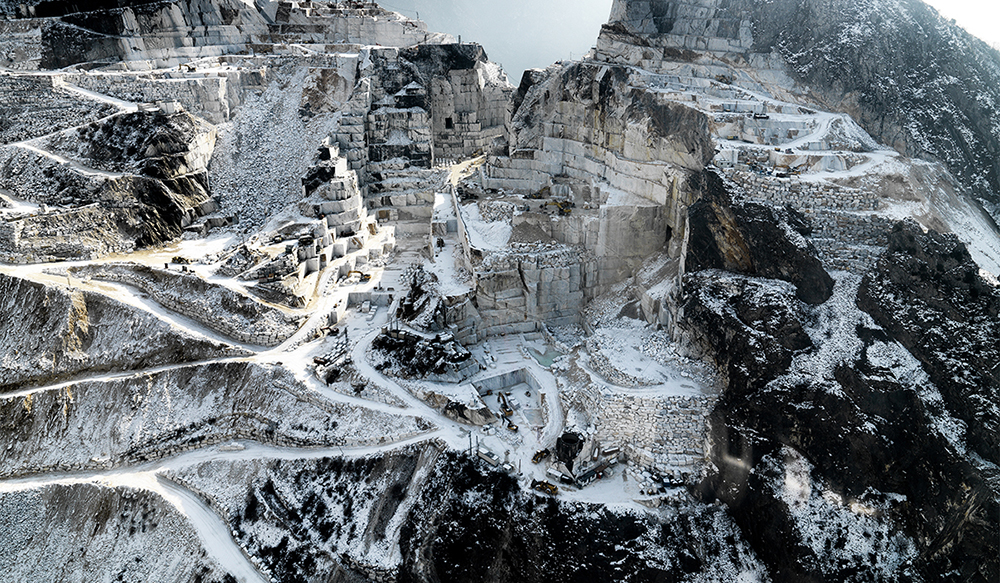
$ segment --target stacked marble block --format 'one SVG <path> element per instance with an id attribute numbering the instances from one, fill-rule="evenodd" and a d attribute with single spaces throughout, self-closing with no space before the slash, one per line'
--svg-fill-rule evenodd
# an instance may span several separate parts
<path id="1" fill-rule="evenodd" d="M 339 147 L 329 138 L 321 149 L 320 160 L 303 180 L 304 198 L 299 204 L 300 213 L 305 216 L 319 219 L 313 230 L 313 239 L 317 241 L 316 254 L 320 263 L 325 253 L 327 259 L 342 257 L 352 250 L 362 248 L 368 237 L 374 234 L 374 224 L 369 218 L 361 196 L 356 172 L 349 169 L 347 159 L 339 155 Z"/>
<path id="2" fill-rule="evenodd" d="M 728 177 L 746 189 L 750 196 L 780 205 L 791 204 L 800 209 L 820 209 L 850 211 L 866 211 L 879 209 L 879 194 L 870 190 L 845 187 L 830 183 L 815 181 L 803 181 L 796 177 L 783 178 L 760 175 L 738 168 L 727 172 Z"/>
<path id="3" fill-rule="evenodd" d="M 313 226 L 312 234 L 300 237 L 298 242 L 297 257 L 300 264 L 305 264 L 305 275 L 310 274 L 325 268 L 332 258 L 334 241 L 334 237 L 329 230 L 325 221 L 318 221 Z"/>
<path id="4" fill-rule="evenodd" d="M 370 80 L 361 78 L 347 104 L 341 112 L 341 118 L 338 132 L 335 137 L 340 151 L 347 160 L 349 169 L 356 172 L 364 173 L 368 162 L 368 155 L 365 126 L 370 103 Z M 364 187 L 362 183 L 362 194 L 364 194 Z"/>

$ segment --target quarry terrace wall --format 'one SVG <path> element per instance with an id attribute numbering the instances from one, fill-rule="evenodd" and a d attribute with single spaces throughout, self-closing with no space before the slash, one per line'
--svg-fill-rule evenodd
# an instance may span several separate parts
<path id="1" fill-rule="evenodd" d="M 428 31 L 426 24 L 421 21 L 409 19 L 400 14 L 383 9 L 374 2 L 366 3 L 361 8 L 304 2 L 278 2 L 274 12 L 274 23 L 268 25 L 269 37 L 275 42 L 285 42 L 323 44 L 334 43 L 349 43 L 403 47 L 408 47 L 423 43 L 440 43 L 455 42 L 450 35 Z"/>

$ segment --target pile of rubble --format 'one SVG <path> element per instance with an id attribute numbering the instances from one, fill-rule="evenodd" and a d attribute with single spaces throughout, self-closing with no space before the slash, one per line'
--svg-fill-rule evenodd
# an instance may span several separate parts
<path id="1" fill-rule="evenodd" d="M 486 222 L 494 222 L 498 221 L 511 222 L 517 206 L 510 202 L 489 200 L 482 200 L 477 203 L 479 210 L 481 219 Z"/>
<path id="2" fill-rule="evenodd" d="M 600 341 L 596 338 L 592 337 L 587 339 L 586 344 L 589 356 L 589 362 L 592 369 L 611 384 L 621 387 L 627 387 L 631 388 L 650 385 L 650 382 L 631 375 L 620 370 L 601 350 L 601 346 Z"/>
<path id="3" fill-rule="evenodd" d="M 383 361 L 375 367 L 385 372 L 395 370 L 403 377 L 412 378 L 425 378 L 433 376 L 465 375 L 470 367 L 477 364 L 471 357 L 471 353 L 459 344 L 451 333 L 444 333 L 431 337 L 425 337 L 404 329 L 392 329 L 384 328 L 372 343 L 373 348 L 382 353 Z"/>
<path id="4" fill-rule="evenodd" d="M 424 270 L 421 265 L 414 264 L 407 268 L 402 277 L 402 281 L 407 282 L 409 289 L 398 305 L 396 316 L 415 328 L 420 330 L 439 331 L 444 328 L 444 313 L 445 307 L 437 290 L 435 275 Z"/>

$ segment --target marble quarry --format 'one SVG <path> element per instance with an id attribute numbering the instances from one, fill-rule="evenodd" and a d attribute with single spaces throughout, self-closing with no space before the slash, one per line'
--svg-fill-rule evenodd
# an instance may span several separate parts
<path id="1" fill-rule="evenodd" d="M 733 553 L 766 555 L 757 540 L 743 541 L 746 518 L 773 499 L 740 497 L 783 469 L 805 491 L 779 496 L 798 529 L 807 505 L 844 529 L 898 510 L 906 495 L 868 499 L 883 483 L 841 497 L 829 476 L 855 468 L 799 453 L 824 444 L 842 421 L 851 448 L 879 452 L 850 459 L 885 466 L 873 432 L 899 403 L 935 432 L 927 450 L 993 423 L 987 400 L 972 396 L 993 377 L 957 374 L 931 343 L 956 331 L 959 312 L 986 338 L 995 328 L 1000 232 L 989 210 L 945 164 L 901 154 L 798 81 L 778 50 L 766 50 L 742 0 L 616 0 L 593 50 L 582 58 L 524 72 L 517 86 L 479 44 L 460 41 L 372 1 L 197 0 L 69 2 L 0 2 L 0 395 L 5 431 L 21 437 L 0 469 L 0 518 L 28 492 L 88 486 L 115 500 L 136 490 L 170 504 L 163 516 L 184 535 L 174 563 L 150 563 L 149 580 L 281 580 L 365 581 L 435 580 L 448 566 L 419 555 L 450 537 L 424 528 L 461 505 L 494 497 L 458 493 L 448 506 L 432 498 L 480 482 L 510 489 L 487 509 L 517 508 L 617 508 L 659 521 L 688 510 L 736 541 Z M 970 295 L 961 311 L 922 286 L 920 312 L 946 332 L 924 335 L 898 318 L 905 278 L 925 277 Z M 944 504 L 974 514 L 989 510 L 979 472 L 995 443 L 987 435 L 960 468 L 978 501 Z M 919 535 L 865 522 L 879 542 L 914 560 Z M 748 580 L 753 569 L 689 580 Z M 885 430 L 905 443 L 906 423 Z M 120 520 L 135 520 L 127 497 Z M 105 575 L 95 558 L 87 575 Z M 864 564 L 868 550 L 843 564 Z"/>

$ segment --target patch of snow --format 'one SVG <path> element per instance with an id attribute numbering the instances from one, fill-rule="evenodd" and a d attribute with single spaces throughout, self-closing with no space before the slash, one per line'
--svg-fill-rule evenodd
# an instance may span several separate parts
<path id="1" fill-rule="evenodd" d="M 916 544 L 879 516 L 887 507 L 859 500 L 845 500 L 812 477 L 813 466 L 794 449 L 783 447 L 784 462 L 773 464 L 784 472 L 773 486 L 780 499 L 785 502 L 802 542 L 820 558 L 820 568 L 843 568 L 845 564 L 869 567 L 887 579 L 891 579 L 905 563 L 915 558 L 917 554 Z"/>
<path id="2" fill-rule="evenodd" d="M 788 375 L 816 379 L 832 379 L 837 366 L 844 362 L 853 363 L 863 348 L 863 342 L 858 338 L 856 330 L 859 325 L 869 328 L 877 328 L 869 315 L 857 308 L 855 298 L 861 282 L 861 276 L 855 273 L 837 272 L 832 274 L 836 279 L 832 297 L 824 303 L 811 309 L 814 321 L 805 323 L 804 327 L 817 349 L 795 356 Z"/>
<path id="3" fill-rule="evenodd" d="M 470 245 L 474 248 L 484 251 L 499 251 L 506 248 L 513 231 L 512 225 L 508 222 L 503 221 L 487 222 L 481 216 L 479 207 L 475 204 L 468 204 L 460 207 Z"/>
<path id="4" fill-rule="evenodd" d="M 966 423 L 951 415 L 939 390 L 932 382 L 919 361 L 897 342 L 888 343 L 875 341 L 868 349 L 867 355 L 873 365 L 892 371 L 897 380 L 917 393 L 925 407 L 933 427 L 959 454 L 968 454 L 965 442 Z"/>

